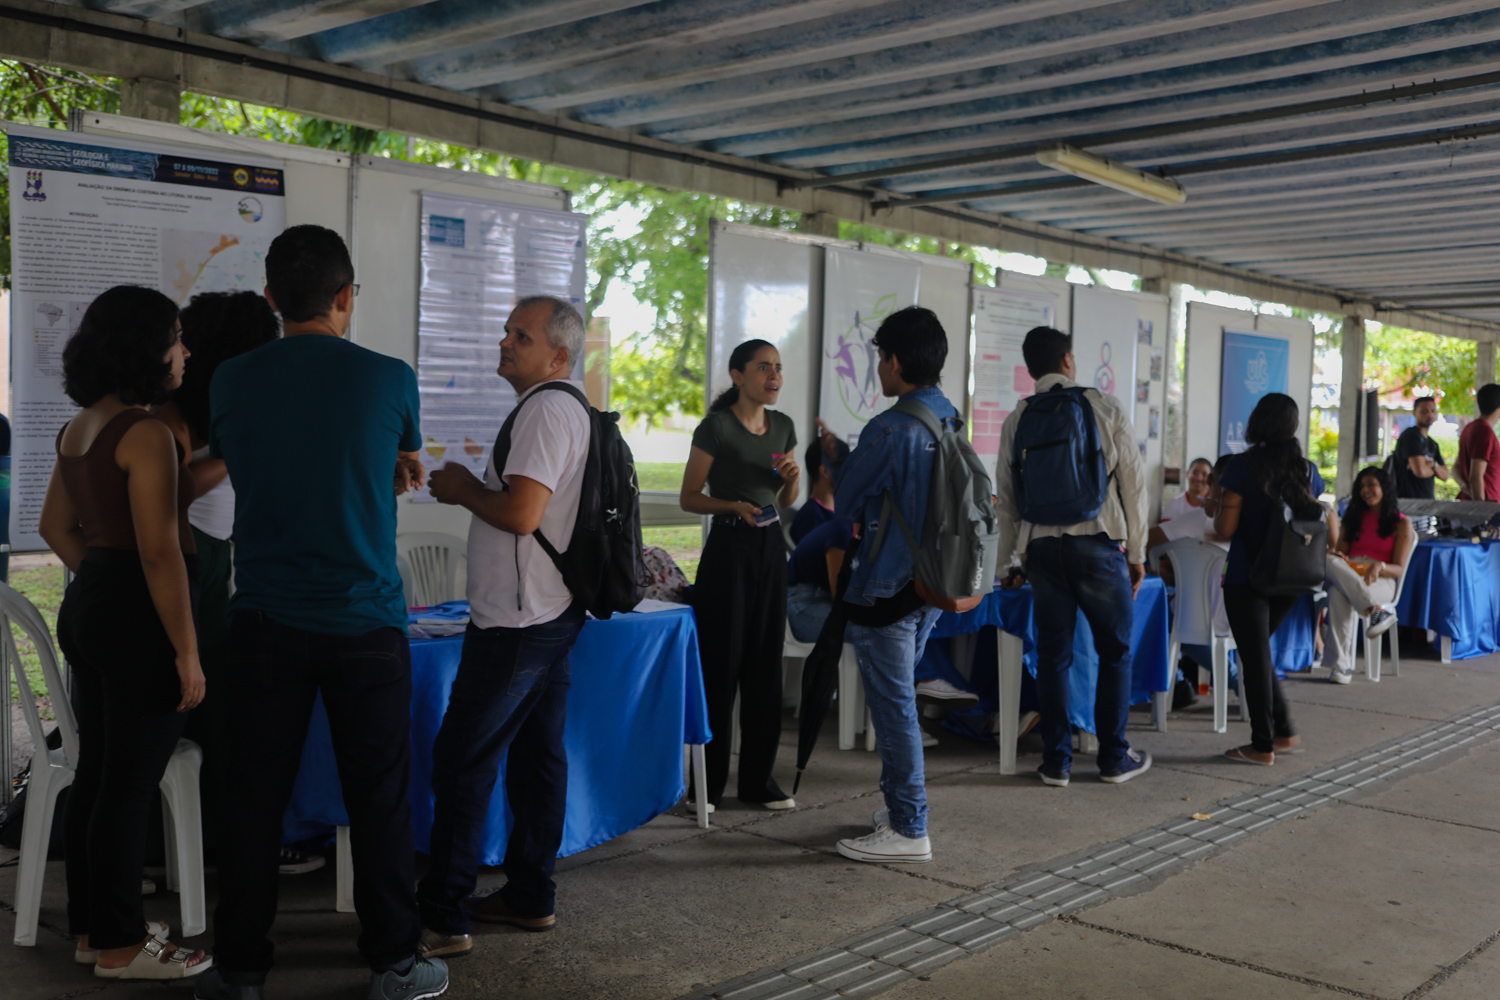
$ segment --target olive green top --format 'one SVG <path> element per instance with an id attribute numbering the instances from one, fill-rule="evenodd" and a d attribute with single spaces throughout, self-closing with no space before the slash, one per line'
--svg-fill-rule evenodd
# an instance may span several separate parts
<path id="1" fill-rule="evenodd" d="M 773 455 L 794 454 L 797 442 L 793 419 L 776 410 L 766 410 L 767 431 L 758 435 L 750 432 L 731 409 L 726 408 L 703 418 L 693 434 L 692 445 L 715 458 L 707 477 L 710 495 L 716 499 L 751 502 L 760 507 L 773 503 L 785 481 L 773 472 Z"/>

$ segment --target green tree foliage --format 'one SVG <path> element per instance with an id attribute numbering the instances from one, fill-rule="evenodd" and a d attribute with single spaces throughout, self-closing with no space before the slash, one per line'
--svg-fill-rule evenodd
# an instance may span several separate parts
<path id="1" fill-rule="evenodd" d="M 41 127 L 65 128 L 70 108 L 117 113 L 119 106 L 119 91 L 116 81 L 17 61 L 0 60 L 0 119 Z M 11 270 L 10 195 L 7 170 L 0 170 L 0 288 L 9 289 Z M 4 136 L 0 134 L 0 164 L 8 158 L 8 144 Z"/>
<path id="2" fill-rule="evenodd" d="M 1408 399 L 1427 394 L 1438 397 L 1445 411 L 1460 416 L 1471 415 L 1477 357 L 1477 343 L 1465 339 L 1445 337 L 1383 325 L 1379 330 L 1368 330 L 1366 336 L 1365 381 L 1367 387 L 1378 387 L 1387 392 L 1399 392 Z"/>

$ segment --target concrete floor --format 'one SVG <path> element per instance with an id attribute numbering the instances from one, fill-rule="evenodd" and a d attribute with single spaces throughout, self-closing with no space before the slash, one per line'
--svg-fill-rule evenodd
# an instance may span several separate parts
<path id="1" fill-rule="evenodd" d="M 1305 772 L 1477 707 L 1500 704 L 1500 656 L 1447 665 L 1409 653 L 1400 676 L 1338 688 L 1317 678 L 1290 680 L 1286 690 L 1308 751 L 1263 769 L 1217 761 L 1215 754 L 1247 739 L 1247 725 L 1234 721 L 1227 736 L 1212 734 L 1207 706 L 1173 715 L 1165 735 L 1148 729 L 1144 712 L 1132 716 L 1132 742 L 1156 755 L 1154 772 L 1122 787 L 1095 782 L 1091 761 L 1079 761 L 1068 789 L 1046 789 L 1029 773 L 1038 761 L 1036 743 L 1023 744 L 1020 776 L 1000 777 L 993 750 L 945 733 L 927 758 L 934 862 L 909 868 L 859 865 L 833 853 L 835 840 L 867 831 L 869 813 L 880 805 L 877 758 L 862 751 L 838 751 L 831 728 L 803 782 L 797 811 L 775 815 L 726 802 L 707 832 L 679 813 L 559 864 L 558 929 L 545 935 L 480 927 L 474 954 L 453 961 L 452 997 L 673 998 L 712 994 L 723 984 L 1049 863 Z M 1500 742 L 1479 741 L 1295 819 L 1265 829 L 1126 894 L 1044 924 L 885 991 L 892 1000 L 975 1000 L 1015 995 L 1036 998 L 1310 998 L 1324 996 L 1493 1000 L 1500 990 L 1500 803 Z M 367 980 L 353 946 L 357 919 L 333 912 L 332 869 L 282 881 L 282 911 L 275 930 L 279 962 L 267 995 L 277 999 L 362 997 Z M 9 1000 L 187 996 L 181 988 L 106 984 L 71 963 L 64 926 L 62 865 L 50 865 L 37 948 L 0 948 L 0 996 Z M 147 916 L 176 920 L 175 898 L 163 893 L 147 901 Z M 788 788 L 796 733 L 788 718 L 782 759 Z M 0 868 L 0 901 L 13 899 L 15 868 Z M 496 887 L 504 876 L 487 869 L 480 889 Z M 0 912 L 0 935 L 11 936 L 9 906 Z"/>

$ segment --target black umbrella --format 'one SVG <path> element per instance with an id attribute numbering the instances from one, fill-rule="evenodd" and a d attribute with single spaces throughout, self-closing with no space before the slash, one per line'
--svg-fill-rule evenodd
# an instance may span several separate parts
<path id="1" fill-rule="evenodd" d="M 827 714 L 837 683 L 847 618 L 843 598 L 848 585 L 855 554 L 860 544 L 860 537 L 854 536 L 848 545 L 837 581 L 837 589 L 832 602 L 832 608 L 813 649 L 804 662 L 801 693 L 797 772 L 792 791 L 795 795 Z M 844 697 L 852 697 L 852 692 L 846 692 Z"/>

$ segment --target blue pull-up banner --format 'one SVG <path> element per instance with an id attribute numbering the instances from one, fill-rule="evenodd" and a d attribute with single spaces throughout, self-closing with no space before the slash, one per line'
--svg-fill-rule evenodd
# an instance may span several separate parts
<path id="1" fill-rule="evenodd" d="M 1223 339 L 1219 434 L 1219 455 L 1246 451 L 1245 428 L 1251 413 L 1260 399 L 1272 392 L 1287 393 L 1288 386 L 1289 340 L 1225 331 Z"/>

